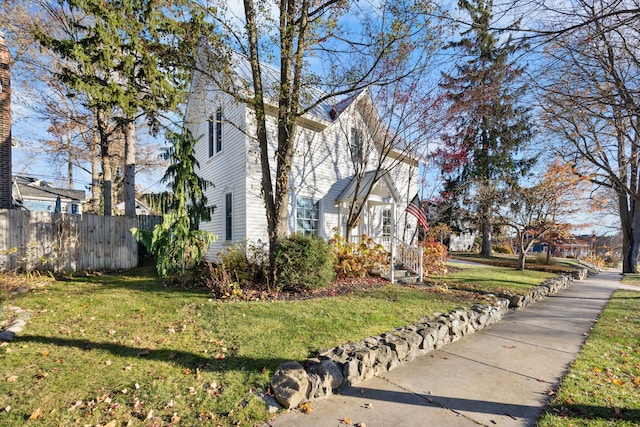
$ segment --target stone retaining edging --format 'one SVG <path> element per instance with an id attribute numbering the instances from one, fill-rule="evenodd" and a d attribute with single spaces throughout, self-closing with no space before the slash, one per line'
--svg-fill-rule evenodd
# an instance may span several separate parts
<path id="1" fill-rule="evenodd" d="M 30 314 L 26 311 L 19 307 L 13 306 L 4 307 L 5 310 L 13 311 L 13 319 L 6 328 L 0 330 L 0 341 L 11 341 L 15 339 L 16 334 L 20 333 L 26 324 L 26 321 L 30 318 Z"/>
<path id="2" fill-rule="evenodd" d="M 571 285 L 574 279 L 573 274 L 562 274 L 531 288 L 527 295 L 501 295 L 494 305 L 475 304 L 468 309 L 457 309 L 444 314 L 439 313 L 408 326 L 395 329 L 378 336 L 372 336 L 359 343 L 350 343 L 331 349 L 319 350 L 314 358 L 307 359 L 303 364 L 294 361 L 284 362 L 275 371 L 271 380 L 271 388 L 278 403 L 286 408 L 294 408 L 302 403 L 328 397 L 339 389 L 350 386 L 390 370 L 402 364 L 464 337 L 498 321 L 507 313 L 509 308 L 519 309 Z M 586 268 L 583 273 L 579 274 L 575 278 L 579 280 L 587 275 Z"/>

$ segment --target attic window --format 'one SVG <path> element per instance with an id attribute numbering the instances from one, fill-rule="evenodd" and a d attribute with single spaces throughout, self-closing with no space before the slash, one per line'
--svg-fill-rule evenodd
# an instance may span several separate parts
<path id="1" fill-rule="evenodd" d="M 359 130 L 356 128 L 351 128 L 351 132 L 350 147 L 352 160 L 354 163 L 363 163 L 363 154 L 362 139 Z"/>
<path id="2" fill-rule="evenodd" d="M 209 117 L 208 124 L 208 138 L 209 158 L 222 151 L 222 146 L 223 128 L 222 130 L 223 117 L 222 108 L 218 108 L 215 113 L 216 114 Z"/>

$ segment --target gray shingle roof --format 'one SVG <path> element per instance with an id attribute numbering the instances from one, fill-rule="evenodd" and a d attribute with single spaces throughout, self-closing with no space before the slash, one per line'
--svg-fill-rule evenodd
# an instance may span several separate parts
<path id="1" fill-rule="evenodd" d="M 37 178 L 21 176 L 15 176 L 14 181 L 17 185 L 22 196 L 32 199 L 40 199 L 44 200 L 51 199 L 55 199 L 59 196 L 65 199 L 69 199 L 81 202 L 85 200 L 85 194 L 84 190 L 74 190 L 58 188 L 52 186 L 48 183 Z"/>

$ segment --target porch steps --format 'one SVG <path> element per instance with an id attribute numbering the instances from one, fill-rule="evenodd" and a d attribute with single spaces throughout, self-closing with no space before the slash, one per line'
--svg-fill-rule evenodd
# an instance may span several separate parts
<path id="1" fill-rule="evenodd" d="M 418 282 L 419 278 L 417 274 L 410 270 L 406 269 L 406 267 L 400 265 L 395 267 L 394 275 L 395 283 L 400 284 L 414 284 Z M 390 273 L 386 273 L 384 276 L 385 278 L 390 279 Z"/>

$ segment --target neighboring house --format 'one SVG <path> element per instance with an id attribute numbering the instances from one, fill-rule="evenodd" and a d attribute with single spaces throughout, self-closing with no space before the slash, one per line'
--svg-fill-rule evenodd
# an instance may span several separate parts
<path id="1" fill-rule="evenodd" d="M 14 176 L 12 193 L 15 207 L 31 211 L 41 211 L 56 212 L 74 214 L 81 214 L 85 196 L 84 190 L 72 190 L 53 187 L 52 184 L 37 178 L 22 176 Z"/>
<path id="2" fill-rule="evenodd" d="M 364 204 L 365 208 L 352 235 L 358 238 L 363 234 L 389 242 L 392 235 L 411 241 L 416 227 L 416 219 L 403 213 L 408 202 L 417 192 L 418 159 L 397 151 L 392 151 L 382 171 L 375 173 L 377 150 L 363 151 L 365 141 L 372 141 L 377 147 L 384 127 L 374 107 L 369 91 L 365 90 L 339 102 L 325 102 L 299 119 L 290 179 L 288 228 L 290 233 L 297 232 L 330 239 L 336 232 L 344 236 L 350 203 Z M 215 185 L 206 192 L 209 204 L 216 206 L 210 222 L 202 223 L 200 227 L 218 236 L 206 255 L 213 260 L 218 252 L 238 243 L 251 242 L 268 242 L 265 208 L 261 192 L 261 175 L 260 154 L 255 138 L 254 111 L 221 91 L 204 74 L 196 73 L 193 77 L 185 124 L 197 140 L 195 156 L 199 163 L 198 174 Z M 267 124 L 272 151 L 276 142 L 276 109 L 269 109 Z M 274 87 L 280 72 L 263 65 L 262 73 L 268 87 Z M 243 82 L 250 81 L 248 62 L 237 61 L 236 73 Z M 354 175 L 358 169 L 363 172 L 358 195 Z M 275 163 L 271 154 L 273 177 Z M 366 198 L 366 192 L 372 186 L 372 190 Z"/>
<path id="3" fill-rule="evenodd" d="M 135 201 L 135 210 L 137 216 L 144 216 L 153 215 L 152 210 L 143 202 L 136 198 Z M 114 210 L 116 214 L 120 215 L 124 214 L 125 210 L 125 202 L 121 202 L 116 204 Z"/>

